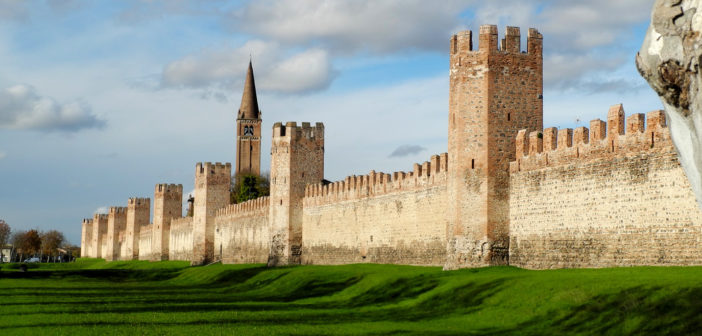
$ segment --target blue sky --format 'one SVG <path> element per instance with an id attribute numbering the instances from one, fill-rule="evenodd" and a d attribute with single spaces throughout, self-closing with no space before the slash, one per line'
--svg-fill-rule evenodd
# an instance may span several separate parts
<path id="1" fill-rule="evenodd" d="M 529 26 L 544 33 L 545 127 L 586 127 L 590 119 L 605 118 L 608 106 L 623 102 L 627 113 L 642 113 L 661 108 L 661 103 L 636 72 L 633 60 L 644 37 L 653 0 L 492 1 L 350 0 L 323 1 L 297 0 L 229 1 L 128 0 L 124 1 L 28 1 L 0 0 L 0 216 L 15 229 L 61 229 L 73 243 L 80 243 L 80 220 L 109 206 L 126 204 L 127 197 L 152 197 L 155 183 L 183 183 L 185 191 L 192 191 L 196 161 L 234 161 L 234 124 L 249 56 L 253 60 L 264 123 L 263 152 L 268 153 L 272 123 L 279 121 L 324 121 L 326 128 L 325 178 L 335 180 L 372 170 L 388 172 L 411 169 L 412 165 L 447 150 L 448 42 L 451 34 L 464 29 L 478 30 L 480 24 L 498 24 L 501 34 L 506 25 L 520 26 L 524 37 Z M 268 167 L 270 159 L 265 155 L 261 166 Z"/>

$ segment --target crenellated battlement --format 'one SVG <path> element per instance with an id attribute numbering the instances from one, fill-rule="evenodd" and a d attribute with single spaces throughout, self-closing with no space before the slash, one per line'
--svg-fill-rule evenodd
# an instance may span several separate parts
<path id="1" fill-rule="evenodd" d="M 415 163 L 412 172 L 395 172 L 391 174 L 372 171 L 366 175 L 359 176 L 355 175 L 347 177 L 343 180 L 327 184 L 309 184 L 305 189 L 305 197 L 302 203 L 306 206 L 311 206 L 327 204 L 349 200 L 371 197 L 397 192 L 427 188 L 446 183 L 448 168 L 448 153 L 443 153 L 439 155 L 433 155 L 430 160 L 421 164 Z"/>
<path id="2" fill-rule="evenodd" d="M 473 46 L 473 32 L 469 30 L 460 32 L 452 36 L 450 41 L 451 45 L 450 52 L 452 56 L 457 55 L 465 55 L 469 53 L 495 53 L 536 55 L 541 56 L 542 52 L 543 36 L 534 28 L 529 29 L 527 35 L 527 46 L 526 51 L 521 51 L 521 36 L 520 27 L 507 26 L 503 40 L 499 40 L 498 29 L 496 25 L 483 25 L 480 27 L 478 40 L 479 44 L 479 49 L 475 50 Z"/>
<path id="3" fill-rule="evenodd" d="M 208 162 L 201 163 L 196 163 L 196 177 L 216 176 L 220 176 L 224 175 L 229 176 L 231 175 L 231 163 L 222 163 L 218 162 L 214 163 Z"/>
<path id="4" fill-rule="evenodd" d="M 135 208 L 133 209 L 140 208 L 150 208 L 150 198 L 143 198 L 133 197 L 128 199 L 128 208 Z M 182 185 L 181 188 L 182 190 Z"/>
<path id="5" fill-rule="evenodd" d="M 323 140 L 324 136 L 324 125 L 320 122 L 315 123 L 315 126 L 311 126 L 310 122 L 302 122 L 302 126 L 297 126 L 297 122 L 286 122 L 284 126 L 281 122 L 278 122 L 273 125 L 273 137 L 278 138 L 283 137 L 293 139 L 308 139 Z"/>
<path id="6" fill-rule="evenodd" d="M 90 219 L 84 218 L 82 221 L 83 224 L 86 225 L 92 225 L 93 223 L 93 219 Z"/>
<path id="7" fill-rule="evenodd" d="M 267 212 L 270 204 L 270 200 L 268 196 L 264 196 L 255 199 L 240 203 L 236 204 L 232 204 L 220 209 L 216 210 L 216 217 L 225 216 L 239 216 L 244 217 L 254 215 L 258 216 L 263 213 Z"/>
<path id="8" fill-rule="evenodd" d="M 183 188 L 182 184 L 170 184 L 163 183 L 159 184 L 156 184 L 155 187 L 155 192 L 154 190 L 155 195 L 176 194 L 180 194 L 182 195 Z"/>
<path id="9" fill-rule="evenodd" d="M 126 214 L 127 211 L 127 207 L 126 207 L 112 206 L 114 207 L 109 207 L 109 212 L 108 217 L 109 215 L 122 214 Z"/>
<path id="10" fill-rule="evenodd" d="M 575 160 L 583 161 L 599 159 L 604 159 L 647 151 L 666 150 L 670 149 L 672 145 L 663 110 L 652 111 L 646 114 L 634 114 L 626 118 L 622 104 L 611 106 L 608 113 L 607 122 L 598 119 L 590 121 L 590 128 L 584 127 L 560 129 L 552 128 L 545 129 L 541 132 L 531 132 L 527 134 L 526 130 L 519 131 L 516 140 L 516 161 L 510 163 L 510 172 L 516 172 L 525 171 L 571 163 Z"/>

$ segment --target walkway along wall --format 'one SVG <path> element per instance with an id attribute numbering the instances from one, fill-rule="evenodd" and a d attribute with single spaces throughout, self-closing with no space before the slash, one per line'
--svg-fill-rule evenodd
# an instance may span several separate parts
<path id="1" fill-rule="evenodd" d="M 550 128 L 540 132 L 519 132 L 517 139 L 517 161 L 511 163 L 510 222 L 510 265 L 540 269 L 549 268 L 602 267 L 644 265 L 702 265 L 702 216 L 688 182 L 678 161 L 662 111 L 648 113 L 646 129 L 643 114 L 634 114 L 628 118 L 625 127 L 623 106 L 618 105 L 609 109 L 608 122 L 593 120 L 589 130 L 584 127 L 558 130 Z"/>

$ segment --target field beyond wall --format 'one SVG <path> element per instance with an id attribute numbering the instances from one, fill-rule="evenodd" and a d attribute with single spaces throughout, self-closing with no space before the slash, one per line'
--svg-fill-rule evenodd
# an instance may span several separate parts
<path id="1" fill-rule="evenodd" d="M 283 334 L 301 335 L 342 334 L 402 335 L 411 334 L 435 335 L 476 334 L 482 335 L 605 334 L 699 334 L 702 330 L 702 267 L 646 267 L 603 269 L 579 269 L 532 271 L 508 267 L 473 269 L 443 272 L 440 268 L 388 265 L 300 266 L 268 269 L 262 265 L 213 265 L 202 267 L 188 267 L 186 262 L 106 262 L 93 259 L 83 259 L 71 264 L 45 264 L 21 273 L 7 264 L 0 264 L 0 335 L 104 335 L 123 334 L 202 335 L 215 334 L 260 335 Z"/>

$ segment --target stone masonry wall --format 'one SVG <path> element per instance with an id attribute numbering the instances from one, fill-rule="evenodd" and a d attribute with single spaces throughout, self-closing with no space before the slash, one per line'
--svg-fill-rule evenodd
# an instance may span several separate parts
<path id="1" fill-rule="evenodd" d="M 564 130 L 548 129 L 541 134 L 520 132 L 517 141 L 518 160 L 511 163 L 510 217 L 511 222 L 510 265 L 535 269 L 558 268 L 630 266 L 637 265 L 702 265 L 702 214 L 698 208 L 689 184 L 678 161 L 662 111 L 648 113 L 648 126 L 644 128 L 644 114 L 636 114 L 629 117 L 625 128 L 623 107 L 618 105 L 611 108 L 607 121 L 592 120 L 590 130 L 584 127 Z"/>
<path id="2" fill-rule="evenodd" d="M 153 239 L 152 230 L 152 224 L 148 224 L 140 228 L 139 235 L 139 260 L 152 260 L 152 237 Z"/>
<path id="3" fill-rule="evenodd" d="M 366 262 L 440 266 L 444 264 L 446 255 L 446 202 L 447 154 L 442 154 L 421 165 L 415 163 L 414 172 L 386 174 L 373 172 L 365 176 L 353 176 L 328 185 L 308 185 L 304 201 L 302 262 L 306 264 L 341 264 Z"/>
<path id="4" fill-rule="evenodd" d="M 266 263 L 270 252 L 269 197 L 260 197 L 260 198 L 237 204 L 233 204 L 217 211 L 215 219 L 215 259 L 220 259 L 224 263 Z"/>
<path id="5" fill-rule="evenodd" d="M 193 256 L 192 252 L 193 250 L 193 217 L 184 217 L 182 218 L 176 218 L 172 219 L 170 227 L 169 250 L 169 260 L 182 260 L 187 261 L 192 260 Z"/>

